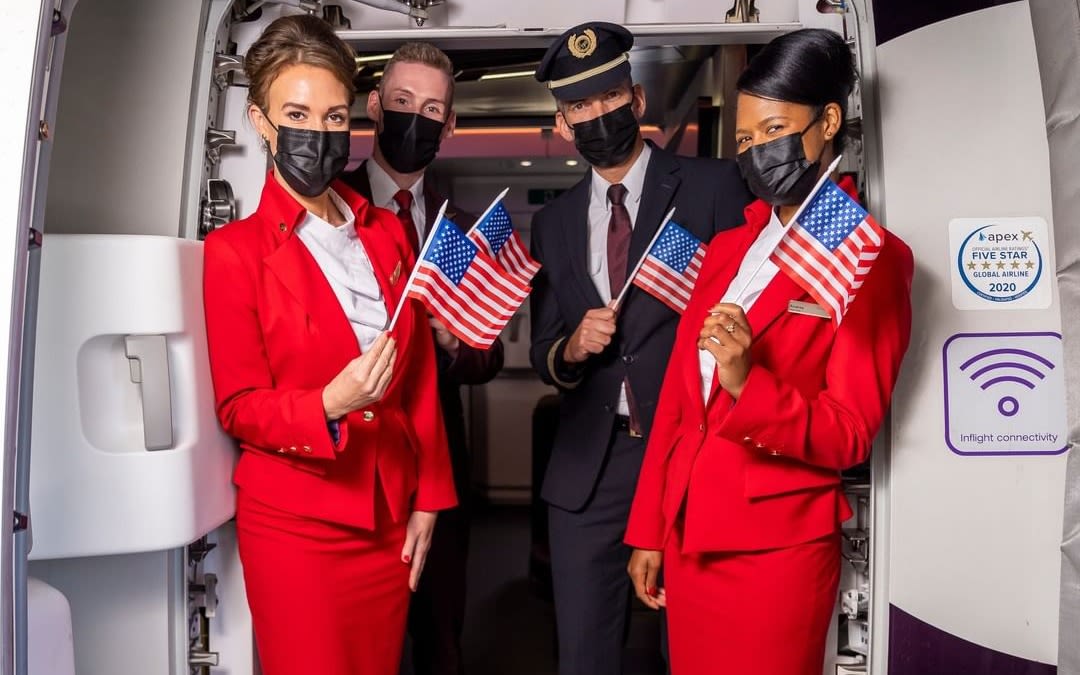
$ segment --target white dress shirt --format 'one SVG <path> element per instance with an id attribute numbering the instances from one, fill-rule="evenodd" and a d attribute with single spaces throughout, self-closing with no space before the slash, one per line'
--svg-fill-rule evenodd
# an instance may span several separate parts
<path id="1" fill-rule="evenodd" d="M 387 325 L 388 314 L 373 266 L 356 232 L 354 212 L 332 189 L 328 195 L 346 221 L 343 225 L 335 226 L 309 212 L 295 231 L 323 272 L 349 321 L 362 351 L 367 351 Z"/>
<path id="2" fill-rule="evenodd" d="M 612 294 L 608 273 L 607 256 L 608 231 L 611 215 L 611 208 L 607 193 L 611 184 L 594 169 L 592 177 L 588 215 L 589 232 L 588 241 L 589 252 L 588 259 L 589 274 L 602 300 L 607 304 L 616 296 Z M 644 180 L 648 164 L 651 157 L 651 149 L 646 143 L 642 151 L 621 182 L 627 190 L 624 201 L 624 205 L 628 211 L 632 229 L 635 224 L 642 196 Z M 620 392 L 617 413 L 623 415 L 629 415 L 629 408 L 624 385 Z M 628 265 L 634 265 L 637 261 L 628 261 Z"/>
<path id="3" fill-rule="evenodd" d="M 770 255 L 784 234 L 785 229 L 774 208 L 769 222 L 748 250 L 741 263 L 738 273 L 731 282 L 720 302 L 738 304 L 747 313 L 780 269 L 770 260 Z M 703 400 L 707 403 L 710 395 L 717 365 L 711 353 L 705 350 L 699 350 L 699 364 L 701 375 Z"/>
<path id="4" fill-rule="evenodd" d="M 394 213 L 398 213 L 400 209 L 397 203 L 394 199 L 394 195 L 401 189 L 382 167 L 373 159 L 368 159 L 365 163 L 372 195 L 371 202 L 376 206 L 387 209 Z M 410 211 L 417 230 L 418 240 L 422 246 L 425 240 L 426 230 L 426 208 L 424 196 L 424 175 L 422 174 L 409 189 L 413 197 Z"/>

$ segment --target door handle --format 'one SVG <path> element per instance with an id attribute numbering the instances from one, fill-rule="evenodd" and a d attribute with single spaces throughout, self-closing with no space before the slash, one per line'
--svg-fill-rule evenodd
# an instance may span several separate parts
<path id="1" fill-rule="evenodd" d="M 126 335 L 125 339 L 125 353 L 128 358 L 132 382 L 140 385 L 145 446 L 147 450 L 159 450 L 171 448 L 173 444 L 171 393 L 171 382 L 166 339 L 165 335 Z"/>

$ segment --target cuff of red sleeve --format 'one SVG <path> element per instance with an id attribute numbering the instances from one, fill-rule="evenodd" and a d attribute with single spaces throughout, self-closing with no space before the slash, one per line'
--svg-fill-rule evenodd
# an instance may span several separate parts
<path id="1" fill-rule="evenodd" d="M 647 518 L 631 516 L 624 537 L 624 543 L 633 548 L 647 550 L 664 550 L 666 543 L 666 534 L 667 530 L 665 519 L 662 515 L 658 514 L 654 517 Z"/>
<path id="2" fill-rule="evenodd" d="M 459 504 L 456 492 L 451 482 L 449 492 L 445 488 L 435 489 L 418 489 L 413 504 L 413 510 L 433 512 L 451 509 L 455 507 Z"/>
<path id="3" fill-rule="evenodd" d="M 764 450 L 770 447 L 772 440 L 770 430 L 775 427 L 777 419 L 776 412 L 777 406 L 762 402 L 779 401 L 778 383 L 772 373 L 762 366 L 755 365 L 751 368 L 739 398 L 728 412 L 717 431 L 721 436 L 735 443 Z"/>
<path id="4" fill-rule="evenodd" d="M 313 420 L 314 424 L 306 423 L 302 426 L 311 430 L 304 439 L 297 439 L 297 444 L 284 450 L 297 456 L 305 456 L 316 459 L 334 459 L 346 446 L 348 438 L 348 426 L 344 418 L 328 423 L 323 403 L 321 390 L 313 390 L 302 395 L 298 403 L 298 414 L 302 415 L 304 420 Z"/>

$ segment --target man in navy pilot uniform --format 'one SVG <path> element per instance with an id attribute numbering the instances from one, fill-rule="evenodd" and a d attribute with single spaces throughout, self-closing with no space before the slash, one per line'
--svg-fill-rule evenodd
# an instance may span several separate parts
<path id="1" fill-rule="evenodd" d="M 626 572 L 630 551 L 622 541 L 644 451 L 679 316 L 660 301 L 634 286 L 616 312 L 609 308 L 670 208 L 676 207 L 675 221 L 707 243 L 717 231 L 740 225 L 750 196 L 733 161 L 676 156 L 643 139 L 639 126 L 647 102 L 642 87 L 632 83 L 629 56 L 634 36 L 620 25 L 593 21 L 568 30 L 550 46 L 534 76 L 549 87 L 557 102 L 554 130 L 574 145 L 591 167 L 581 181 L 540 210 L 532 221 L 531 254 L 544 265 L 532 292 L 531 362 L 543 380 L 561 390 L 559 424 L 541 494 L 548 508 L 560 675 L 619 675 L 632 586 Z"/>

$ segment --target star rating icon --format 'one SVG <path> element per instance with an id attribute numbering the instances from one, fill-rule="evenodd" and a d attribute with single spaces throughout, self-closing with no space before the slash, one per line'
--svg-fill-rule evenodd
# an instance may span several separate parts
<path id="1" fill-rule="evenodd" d="M 1006 264 L 1002 261 L 997 262 L 997 269 L 999 270 L 1003 270 L 1006 268 Z"/>
<path id="2" fill-rule="evenodd" d="M 1018 270 L 1020 267 L 1020 262 L 1018 261 L 1013 261 L 1010 267 L 1014 270 Z"/>
<path id="3" fill-rule="evenodd" d="M 966 265 L 970 271 L 974 271 L 976 269 L 976 265 L 974 262 L 970 262 Z"/>
<path id="4" fill-rule="evenodd" d="M 1028 270 L 1032 269 L 1035 267 L 1035 263 L 1032 261 L 1027 261 L 1025 265 Z"/>
<path id="5" fill-rule="evenodd" d="M 988 262 L 983 261 L 982 265 L 982 269 L 985 270 L 990 270 L 992 265 Z"/>

